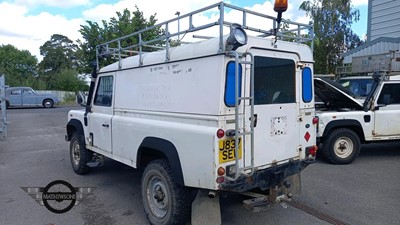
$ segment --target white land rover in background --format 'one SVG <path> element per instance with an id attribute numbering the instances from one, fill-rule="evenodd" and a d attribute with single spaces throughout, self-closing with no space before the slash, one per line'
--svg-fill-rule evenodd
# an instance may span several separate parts
<path id="1" fill-rule="evenodd" d="M 317 110 L 316 114 L 319 119 L 317 130 L 317 142 L 322 144 L 322 153 L 325 158 L 332 163 L 337 164 L 348 164 L 355 160 L 359 153 L 362 143 L 370 143 L 380 141 L 387 141 L 400 140 L 400 81 L 396 75 L 395 78 L 382 76 L 377 73 L 374 76 L 375 81 L 372 85 L 371 90 L 366 98 L 354 97 L 348 89 L 344 89 L 341 85 L 332 81 L 315 78 L 314 81 L 316 95 L 324 104 L 317 104 Z"/>
<path id="2" fill-rule="evenodd" d="M 277 40 L 282 33 L 246 24 L 246 14 L 270 21 L 272 17 L 240 8 L 221 2 L 155 26 L 168 28 L 168 24 L 179 19 L 189 19 L 189 28 L 180 32 L 181 34 L 218 25 L 220 33 L 217 37 L 200 42 L 173 47 L 169 47 L 169 39 L 179 33 L 165 35 L 164 50 L 148 53 L 140 51 L 134 56 L 122 58 L 130 49 L 139 49 L 159 40 L 141 40 L 143 32 L 150 28 L 98 46 L 98 62 L 104 56 L 113 54 L 118 61 L 93 73 L 91 86 L 85 111 L 73 110 L 68 113 L 68 119 L 66 140 L 70 142 L 70 152 L 72 167 L 77 174 L 86 174 L 92 161 L 105 156 L 135 168 L 145 168 L 142 179 L 142 198 L 145 211 L 151 224 L 183 224 L 192 212 L 192 224 L 221 224 L 218 194 L 223 191 L 242 193 L 257 188 L 265 194 L 256 201 L 248 201 L 244 203 L 249 209 L 275 203 L 291 196 L 300 189 L 300 172 L 308 165 L 314 162 L 316 153 L 315 114 L 313 90 L 313 57 L 310 47 L 300 43 Z M 221 16 L 216 22 L 195 28 L 192 24 L 192 16 L 210 10 L 219 10 Z M 234 24 L 223 18 L 224 10 L 234 10 L 243 15 L 242 24 Z M 139 44 L 132 46 L 120 46 L 132 37 L 139 38 Z M 264 37 L 248 37 L 244 29 L 259 31 Z M 295 23 L 296 27 L 309 31 L 313 26 Z M 304 36 L 289 38 L 304 42 Z M 271 21 L 279 27 L 279 16 Z M 198 192 L 196 199 L 190 197 L 194 190 Z M 230 34 L 224 34 L 224 28 L 229 28 Z M 280 13 L 287 9 L 277 6 Z M 271 35 L 275 38 L 264 38 Z"/>

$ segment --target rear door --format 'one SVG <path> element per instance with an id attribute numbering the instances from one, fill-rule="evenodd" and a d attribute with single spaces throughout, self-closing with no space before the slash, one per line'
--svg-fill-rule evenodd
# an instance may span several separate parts
<path id="1" fill-rule="evenodd" d="M 93 99 L 92 110 L 89 116 L 89 133 L 92 137 L 93 146 L 99 150 L 108 153 L 112 152 L 111 145 L 112 147 L 111 138 L 111 123 L 113 115 L 113 95 L 114 83 L 113 74 L 109 74 L 107 75 L 103 75 L 98 78 L 99 80 L 97 84 L 96 91 Z"/>
<path id="2" fill-rule="evenodd" d="M 19 87 L 18 89 L 12 89 L 10 92 L 9 99 L 11 107 L 12 106 L 22 106 L 22 91 Z"/>
<path id="3" fill-rule="evenodd" d="M 299 137 L 298 108 L 296 101 L 296 94 L 298 89 L 296 87 L 296 63 L 298 59 L 297 55 L 284 53 L 278 57 L 272 57 L 277 52 L 256 51 L 254 59 L 254 112 L 257 117 L 257 123 L 254 129 L 255 161 L 255 165 L 258 166 L 286 160 L 298 156 Z"/>

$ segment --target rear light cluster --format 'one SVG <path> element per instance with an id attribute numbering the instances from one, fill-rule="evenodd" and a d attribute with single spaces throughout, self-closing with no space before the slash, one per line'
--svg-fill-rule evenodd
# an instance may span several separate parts
<path id="1" fill-rule="evenodd" d="M 227 166 L 225 167 L 227 168 L 221 167 L 220 166 L 217 170 L 217 174 L 218 176 L 216 180 L 217 183 L 223 183 L 225 180 L 225 176 L 232 177 L 234 177 L 236 172 L 236 164 L 232 164 Z"/>
<path id="2" fill-rule="evenodd" d="M 217 170 L 217 174 L 218 176 L 216 180 L 217 183 L 223 183 L 225 180 L 224 176 L 226 171 L 225 172 L 225 168 L 221 167 L 220 166 Z M 217 138 L 221 139 L 222 138 L 225 136 L 225 131 L 222 129 L 218 129 L 216 133 Z"/>
<path id="3" fill-rule="evenodd" d="M 220 166 L 217 170 L 217 173 L 219 177 L 217 177 L 216 182 L 219 183 L 223 183 L 225 180 L 224 176 L 226 171 L 225 172 L 225 168 L 221 167 Z"/>
<path id="4" fill-rule="evenodd" d="M 312 145 L 314 146 L 310 146 L 306 148 L 306 156 L 311 157 L 316 157 L 317 152 L 318 148 L 316 145 Z"/>
<path id="5" fill-rule="evenodd" d="M 312 122 L 314 125 L 318 124 L 319 120 L 319 118 L 318 117 L 314 117 L 312 121 Z"/>

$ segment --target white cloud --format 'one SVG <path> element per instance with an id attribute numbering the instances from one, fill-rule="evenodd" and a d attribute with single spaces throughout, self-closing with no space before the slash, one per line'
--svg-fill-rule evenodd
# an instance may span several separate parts
<path id="1" fill-rule="evenodd" d="M 29 15 L 30 5 L 52 5 L 60 7 L 89 4 L 91 0 L 69 0 L 65 1 L 51 0 L 17 0 L 18 4 L 14 4 L 5 2 L 0 2 L 0 15 L 8 21 L 0 23 L 0 44 L 11 44 L 20 49 L 24 49 L 28 50 L 40 60 L 39 47 L 49 40 L 52 34 L 62 34 L 74 41 L 82 37 L 79 32 L 80 25 L 85 25 L 86 20 L 99 22 L 116 16 L 116 12 L 127 8 L 132 11 L 135 10 L 135 5 L 144 13 L 145 19 L 156 13 L 158 22 L 162 22 L 176 17 L 175 13 L 178 11 L 183 15 L 198 9 L 217 3 L 218 0 L 172 0 L 168 1 L 142 0 L 121 0 L 114 4 L 102 4 L 95 6 L 91 9 L 82 12 L 82 17 L 78 19 L 68 19 L 64 16 L 51 14 L 48 12 L 42 12 L 36 15 Z M 308 23 L 308 21 L 303 12 L 298 10 L 298 5 L 302 2 L 299 0 L 290 2 L 288 11 L 283 14 L 283 18 Z M 193 16 L 193 25 L 197 26 L 208 23 L 211 21 L 217 21 L 218 15 L 215 8 L 207 13 L 199 15 Z M 273 9 L 272 0 L 266 1 L 262 4 L 257 4 L 246 8 L 254 11 L 273 16 L 277 16 Z M 248 15 L 247 22 L 249 26 L 255 26 L 267 30 L 272 29 L 272 24 L 266 21 L 257 19 Z M 242 17 L 240 13 L 231 11 L 227 11 L 226 18 L 233 22 L 240 22 Z M 188 19 L 180 21 L 180 30 L 187 29 L 189 25 Z M 177 32 L 177 23 L 172 23 L 169 27 L 171 32 Z M 199 35 L 214 36 L 216 33 L 216 28 L 213 32 L 200 33 Z M 184 37 L 188 39 L 193 39 L 191 34 Z M 78 10 L 82 8 L 74 8 Z"/>
<path id="2" fill-rule="evenodd" d="M 45 43 L 54 34 L 62 34 L 73 40 L 80 38 L 78 31 L 83 21 L 78 19 L 69 20 L 62 16 L 58 15 L 52 15 L 46 12 L 43 12 L 38 15 L 27 15 L 28 11 L 27 7 L 9 4 L 9 3 L 4 2 L 0 4 L 0 14 L 3 18 L 7 18 L 7 22 L 0 23 L 0 43 L 5 45 L 10 44 L 21 50 L 28 50 L 39 59 L 41 59 L 39 51 L 39 47 Z"/>
<path id="3" fill-rule="evenodd" d="M 23 6 L 31 6 L 29 7 L 36 6 L 47 6 L 63 8 L 67 8 L 77 6 L 87 5 L 90 4 L 90 0 L 15 0 L 15 4 Z"/>
<path id="4" fill-rule="evenodd" d="M 117 11 L 121 12 L 126 8 L 132 11 L 135 10 L 135 5 L 137 5 L 140 11 L 143 11 L 145 17 L 148 18 L 150 15 L 157 14 L 156 18 L 160 21 L 168 20 L 174 17 L 177 11 L 181 12 L 181 15 L 200 8 L 216 3 L 216 0 L 194 0 L 190 1 L 184 0 L 159 1 L 143 0 L 137 0 L 133 2 L 130 0 L 122 0 L 114 4 L 101 4 L 91 9 L 84 11 L 83 14 L 84 18 L 88 20 L 101 22 L 100 21 L 105 19 L 107 20 L 112 17 L 115 17 Z"/>

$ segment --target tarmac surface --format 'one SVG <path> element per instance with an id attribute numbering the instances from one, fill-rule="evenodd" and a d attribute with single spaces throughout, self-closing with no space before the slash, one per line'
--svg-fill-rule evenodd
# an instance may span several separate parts
<path id="1" fill-rule="evenodd" d="M 76 106 L 60 106 L 50 109 L 38 108 L 8 109 L 8 139 L 0 139 L 0 225 L 9 225 L 92 224 L 106 225 L 123 224 L 148 224 L 141 201 L 140 188 L 141 172 L 111 160 L 106 160 L 105 166 L 93 169 L 89 174 L 82 176 L 75 174 L 71 167 L 69 156 L 69 143 L 64 140 L 68 110 L 80 108 Z M 240 195 L 230 195 L 226 198 L 221 198 L 222 223 L 236 225 L 249 224 L 254 225 L 269 224 L 273 225 L 284 224 L 353 224 L 357 225 L 400 224 L 400 143 L 365 144 L 358 159 L 349 165 L 332 165 L 321 159 L 309 166 L 302 174 L 302 195 L 294 197 L 294 202 L 285 206 L 277 205 L 268 210 L 257 213 L 250 212 L 242 207 L 242 201 L 247 198 Z M 20 187 L 44 187 L 54 180 L 64 180 L 76 187 L 95 187 L 94 192 L 67 213 L 55 214 L 39 204 Z"/>

